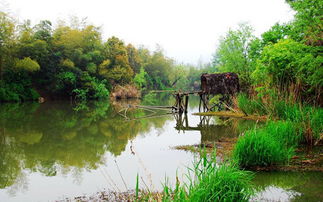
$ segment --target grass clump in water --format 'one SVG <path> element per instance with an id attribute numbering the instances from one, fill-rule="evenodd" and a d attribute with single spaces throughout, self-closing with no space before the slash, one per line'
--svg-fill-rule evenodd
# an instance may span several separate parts
<path id="1" fill-rule="evenodd" d="M 240 167 L 246 168 L 256 166 L 268 166 L 273 165 L 284 164 L 288 162 L 294 153 L 295 147 L 300 140 L 301 134 L 297 132 L 297 128 L 292 122 L 284 121 L 279 121 L 277 122 L 270 122 L 265 126 L 263 128 L 250 130 L 245 133 L 245 136 L 241 137 L 236 144 L 233 154 L 234 159 L 235 159 Z"/>
<path id="2" fill-rule="evenodd" d="M 200 161 L 197 162 L 192 169 L 189 169 L 193 174 L 188 175 L 189 183 L 180 186 L 177 182 L 176 187 L 173 191 L 169 186 L 165 185 L 164 188 L 163 201 L 192 201 L 196 202 L 201 201 L 247 201 L 253 193 L 253 188 L 251 182 L 253 176 L 251 172 L 239 170 L 239 168 L 233 164 L 229 163 L 225 163 L 217 166 L 215 155 L 213 155 L 210 159 L 204 154 Z"/>

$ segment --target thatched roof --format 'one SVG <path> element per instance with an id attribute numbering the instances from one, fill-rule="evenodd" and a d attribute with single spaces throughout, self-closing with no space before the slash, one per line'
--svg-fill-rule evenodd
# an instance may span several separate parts
<path id="1" fill-rule="evenodd" d="M 240 88 L 238 75 L 235 73 L 228 72 L 228 73 L 207 74 L 206 73 L 201 75 L 201 89 L 203 93 L 214 94 L 212 95 L 219 94 L 228 94 L 232 95 L 238 92 L 239 92 Z"/>

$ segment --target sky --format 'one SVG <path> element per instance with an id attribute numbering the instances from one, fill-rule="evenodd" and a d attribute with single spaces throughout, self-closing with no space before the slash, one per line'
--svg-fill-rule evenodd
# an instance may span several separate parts
<path id="1" fill-rule="evenodd" d="M 76 16 L 82 18 L 86 17 L 89 23 L 102 27 L 103 38 L 106 39 L 112 36 L 116 36 L 127 43 L 131 43 L 136 46 L 143 45 L 151 50 L 155 49 L 157 44 L 161 46 L 167 56 L 172 58 L 179 63 L 186 63 L 195 64 L 210 62 L 218 44 L 220 37 L 224 35 L 230 29 L 236 29 L 239 23 L 247 22 L 254 28 L 256 37 L 268 30 L 273 25 L 278 22 L 283 23 L 292 20 L 294 13 L 285 2 L 285 0 L 89 0 L 0 0 L 0 10 L 8 12 L 20 21 L 30 19 L 33 24 L 37 24 L 40 20 L 49 20 L 55 23 L 59 19 L 67 20 L 72 16 Z"/>

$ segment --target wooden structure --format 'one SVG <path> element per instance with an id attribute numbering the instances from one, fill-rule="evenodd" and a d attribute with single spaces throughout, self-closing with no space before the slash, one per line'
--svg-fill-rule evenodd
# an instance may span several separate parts
<path id="1" fill-rule="evenodd" d="M 183 92 L 180 91 L 173 93 L 174 98 L 175 96 L 175 103 L 173 107 L 172 107 L 175 112 L 184 113 L 182 112 L 187 113 L 188 104 L 189 100 L 189 95 L 192 94 L 198 94 L 202 91 L 187 92 Z"/>
<path id="2" fill-rule="evenodd" d="M 190 94 L 197 94 L 200 96 L 199 111 L 201 111 L 201 106 L 203 107 L 203 111 L 208 111 L 212 109 L 209 105 L 209 95 L 217 95 L 221 93 L 222 97 L 219 102 L 230 101 L 230 96 L 234 95 L 240 91 L 239 79 L 236 73 L 227 72 L 229 73 L 205 74 L 207 73 L 201 75 L 201 90 L 192 92 L 183 92 L 179 91 L 172 94 L 175 96 L 175 103 L 172 109 L 180 113 L 187 113 L 187 109 L 188 105 L 189 97 Z"/>
<path id="3" fill-rule="evenodd" d="M 238 75 L 235 73 L 228 72 L 228 73 L 206 74 L 206 73 L 201 75 L 201 88 L 200 99 L 199 112 L 201 107 L 201 102 L 203 105 L 203 111 L 208 111 L 210 110 L 215 106 L 211 107 L 209 105 L 209 96 L 212 95 L 222 95 L 222 98 L 220 98 L 220 104 L 223 102 L 231 102 L 230 97 L 233 96 L 240 91 L 240 87 Z M 219 104 L 218 107 L 220 106 Z"/>
<path id="4" fill-rule="evenodd" d="M 201 77 L 201 91 L 205 94 L 210 94 L 215 95 L 219 94 L 226 95 L 233 95 L 238 92 L 239 92 L 240 88 L 238 75 L 236 73 L 232 73 L 227 73 L 207 74 L 202 74 Z"/>

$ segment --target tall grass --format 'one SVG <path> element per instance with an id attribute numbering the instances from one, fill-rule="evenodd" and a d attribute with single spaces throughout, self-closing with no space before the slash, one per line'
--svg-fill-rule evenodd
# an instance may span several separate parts
<path id="1" fill-rule="evenodd" d="M 265 106 L 261 101 L 260 99 L 251 99 L 245 94 L 239 94 L 237 98 L 238 106 L 243 112 L 249 115 L 252 114 L 264 115 L 267 114 L 267 110 Z"/>
<path id="2" fill-rule="evenodd" d="M 313 134 L 315 140 L 321 140 L 323 132 L 323 109 L 321 108 L 315 109 L 313 108 L 309 110 L 309 114 L 311 114 L 310 118 L 309 119 L 309 124 Z"/>
<path id="3" fill-rule="evenodd" d="M 226 163 L 219 165 L 216 164 L 215 156 L 212 156 L 212 158 L 208 158 L 204 154 L 200 161 L 195 163 L 193 168 L 189 170 L 194 174 L 188 175 L 189 183 L 185 184 L 181 186 L 177 183 L 175 188 L 173 191 L 169 186 L 165 185 L 164 188 L 163 201 L 192 201 L 196 202 L 201 201 L 247 201 L 253 193 L 253 188 L 251 182 L 253 176 L 252 176 L 251 172 L 239 170 L 239 168 L 233 164 L 229 163 Z"/>
<path id="4" fill-rule="evenodd" d="M 288 162 L 294 153 L 295 147 L 300 140 L 299 134 L 297 131 L 297 127 L 291 122 L 286 122 L 281 121 L 277 122 L 269 122 L 267 125 L 260 129 L 254 129 L 247 131 L 243 137 L 239 138 L 234 149 L 233 153 L 233 157 L 237 162 L 240 167 L 265 166 L 275 165 L 280 164 L 284 164 Z"/>
<path id="5" fill-rule="evenodd" d="M 262 115 L 266 114 L 273 119 L 276 119 L 290 121 L 298 125 L 299 129 L 294 136 L 299 136 L 299 132 L 303 134 L 302 140 L 305 140 L 308 144 L 312 144 L 322 139 L 323 127 L 323 109 L 319 107 L 309 106 L 303 105 L 292 100 L 284 97 L 280 98 L 276 95 L 272 95 L 272 96 L 266 99 L 254 98 L 250 98 L 244 94 L 240 94 L 238 97 L 238 106 L 240 110 L 248 114 L 255 114 Z"/>

